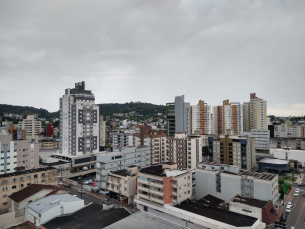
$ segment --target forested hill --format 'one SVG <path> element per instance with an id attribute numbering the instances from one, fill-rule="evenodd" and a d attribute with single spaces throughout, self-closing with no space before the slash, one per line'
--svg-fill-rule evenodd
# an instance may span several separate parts
<path id="1" fill-rule="evenodd" d="M 164 105 L 157 105 L 149 103 L 145 103 L 132 102 L 128 103 L 120 104 L 116 103 L 98 104 L 100 109 L 100 114 L 104 116 L 111 115 L 115 113 L 128 113 L 134 111 L 141 115 L 153 115 L 159 113 L 165 114 L 166 108 Z"/>
<path id="2" fill-rule="evenodd" d="M 159 113 L 165 114 L 166 109 L 164 105 L 157 105 L 149 103 L 132 102 L 128 103 L 120 104 L 116 103 L 98 104 L 100 111 L 100 115 L 105 115 L 103 116 L 111 115 L 115 113 L 128 113 L 134 111 L 142 115 L 153 115 Z M 6 113 L 17 114 L 21 115 L 36 114 L 40 117 L 50 118 L 54 118 L 59 117 L 58 111 L 56 112 L 49 112 L 45 109 L 41 108 L 40 109 L 32 107 L 26 106 L 16 106 L 4 104 L 0 104 L 0 116 L 2 115 L 1 113 Z"/>
<path id="3" fill-rule="evenodd" d="M 40 117 L 51 118 L 55 118 L 59 116 L 58 111 L 56 112 L 50 112 L 45 109 L 41 108 L 37 108 L 26 106 L 17 106 L 4 104 L 0 104 L 0 111 L 0 115 L 2 115 L 1 113 L 7 113 L 23 115 L 34 114 L 38 115 Z"/>

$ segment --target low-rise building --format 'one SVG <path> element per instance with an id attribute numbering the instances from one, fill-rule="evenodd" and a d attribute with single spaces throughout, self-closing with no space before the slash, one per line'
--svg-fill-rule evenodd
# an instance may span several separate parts
<path id="1" fill-rule="evenodd" d="M 59 195 L 52 195 L 41 199 L 27 205 L 25 212 L 25 221 L 29 221 L 38 227 L 47 222 L 59 216 L 64 215 L 70 214 L 79 210 L 84 207 L 85 207 L 84 200 L 73 196 L 69 194 L 63 194 Z"/>
<path id="2" fill-rule="evenodd" d="M 258 218 L 260 222 L 263 222 L 267 224 L 265 225 L 269 225 L 273 223 L 275 219 L 276 215 L 276 211 L 271 200 L 267 201 L 251 198 L 246 197 L 242 197 L 239 195 L 235 195 L 231 200 L 229 204 L 229 210 L 233 212 L 237 212 L 238 213 L 256 218 Z"/>
<path id="3" fill-rule="evenodd" d="M 251 129 L 251 132 L 242 132 L 241 135 L 247 135 L 255 139 L 255 146 L 256 150 L 265 151 L 269 151 L 269 148 L 270 130 L 260 129 Z"/>
<path id="4" fill-rule="evenodd" d="M 43 140 L 39 142 L 39 149 L 59 149 L 59 141 L 45 141 Z"/>
<path id="5" fill-rule="evenodd" d="M 110 197 L 115 198 L 119 198 L 120 201 L 125 203 L 132 204 L 133 204 L 133 199 L 137 189 L 136 188 L 137 185 L 136 178 L 138 167 L 136 166 L 130 165 L 132 166 L 127 166 L 127 169 L 124 169 L 115 171 L 111 171 L 108 173 L 107 190 L 110 191 Z"/>
<path id="6" fill-rule="evenodd" d="M 302 164 L 304 167 L 305 165 L 305 150 L 293 150 L 289 148 L 286 148 L 282 149 L 270 149 L 270 154 L 273 154 L 273 157 L 278 159 L 285 160 L 296 160 Z"/>
<path id="7" fill-rule="evenodd" d="M 168 162 L 161 165 L 152 166 L 141 169 L 138 171 L 137 188 L 137 199 L 147 201 L 156 204 L 162 205 L 166 204 L 170 204 L 174 205 L 183 202 L 183 201 L 191 198 L 192 194 L 192 172 L 188 170 L 178 170 L 177 164 Z"/>
<path id="8" fill-rule="evenodd" d="M 274 138 L 270 138 L 270 149 L 272 148 L 276 149 L 277 148 L 281 148 L 283 149 L 288 147 L 289 148 L 292 150 L 305 150 L 305 138 L 294 138 L 280 137 L 276 137 Z"/>
<path id="9" fill-rule="evenodd" d="M 258 172 L 264 172 L 281 173 L 285 173 L 289 172 L 289 162 L 288 160 L 284 160 L 268 158 L 264 158 L 258 162 Z"/>
<path id="10" fill-rule="evenodd" d="M 121 148 L 123 147 L 132 146 L 132 134 L 126 133 L 113 133 L 112 138 L 113 148 Z"/>
<path id="11" fill-rule="evenodd" d="M 150 147 L 144 146 L 140 147 L 130 147 L 118 148 L 114 149 L 114 152 L 109 152 L 105 151 L 97 155 L 96 162 L 96 186 L 100 187 L 100 192 L 107 194 L 110 192 L 107 189 L 107 182 L 109 178 L 108 174 L 111 171 L 115 171 L 119 170 L 126 169 L 130 166 L 138 166 L 138 168 L 142 168 L 146 167 L 150 165 Z"/>
<path id="12" fill-rule="evenodd" d="M 263 173 L 251 172 L 247 170 L 240 169 L 239 167 L 224 164 L 204 162 L 198 166 L 195 173 L 196 193 L 196 199 L 200 199 L 206 195 L 210 194 L 224 200 L 228 203 L 231 199 L 233 197 L 238 194 L 244 197 L 247 197 L 259 199 L 267 201 L 270 200 L 275 204 L 279 197 L 278 188 L 278 175 L 269 173 Z"/>
<path id="13" fill-rule="evenodd" d="M 0 198 L 0 213 L 4 213 L 8 212 L 11 205 L 11 198 L 7 198 L 14 193 L 32 184 L 40 184 L 53 185 L 57 185 L 57 169 L 50 167 L 45 168 L 41 168 L 5 174 L 0 175 Z"/>
<path id="14" fill-rule="evenodd" d="M 26 130 L 26 139 L 40 139 L 41 125 L 41 121 L 37 121 L 35 118 L 35 115 L 28 115 L 26 119 L 23 119 L 23 121 L 19 121 L 18 126 L 19 124 L 19 128 L 23 130 Z"/>

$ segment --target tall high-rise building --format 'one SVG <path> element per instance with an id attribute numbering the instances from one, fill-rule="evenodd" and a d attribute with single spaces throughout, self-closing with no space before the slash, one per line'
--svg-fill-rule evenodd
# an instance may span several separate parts
<path id="1" fill-rule="evenodd" d="M 85 89 L 85 82 L 83 81 L 75 84 L 75 88 L 71 89 L 69 88 L 65 90 L 65 93 L 61 99 L 60 97 L 60 153 L 67 155 L 79 156 L 80 155 L 95 153 L 99 152 L 99 107 L 95 105 L 95 98 L 94 94 L 90 91 Z"/>
<path id="2" fill-rule="evenodd" d="M 167 136 L 174 136 L 175 134 L 175 103 L 166 103 L 166 109 L 167 125 Z"/>
<path id="3" fill-rule="evenodd" d="M 223 100 L 223 128 L 224 126 L 223 134 L 224 134 L 229 130 L 233 132 L 234 134 L 238 134 L 243 131 L 243 118 L 242 105 L 241 107 L 239 103 L 229 103 L 229 100 L 225 100 L 224 102 Z"/>
<path id="4" fill-rule="evenodd" d="M 100 116 L 99 119 L 99 138 L 100 136 L 99 143 L 100 149 L 101 151 L 104 150 L 104 149 L 106 145 L 106 121 L 104 121 L 103 116 Z"/>
<path id="5" fill-rule="evenodd" d="M 213 113 L 212 124 L 213 122 L 212 134 L 218 135 L 223 133 L 223 106 L 214 106 L 213 109 Z"/>
<path id="6" fill-rule="evenodd" d="M 190 133 L 193 134 L 212 134 L 212 121 L 211 106 L 201 100 L 199 100 L 198 105 L 192 105 L 190 111 Z"/>
<path id="7" fill-rule="evenodd" d="M 28 115 L 26 119 L 23 119 L 23 121 L 19 121 L 19 128 L 23 130 L 26 130 L 26 139 L 30 139 L 28 140 L 34 139 L 38 139 L 40 138 L 41 122 L 42 121 L 38 121 L 35 119 L 35 115 Z"/>

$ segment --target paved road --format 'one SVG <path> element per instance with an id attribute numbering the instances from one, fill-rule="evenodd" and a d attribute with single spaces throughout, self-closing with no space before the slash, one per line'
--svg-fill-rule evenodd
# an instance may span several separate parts
<path id="1" fill-rule="evenodd" d="M 102 205 L 102 201 L 101 200 L 90 195 L 85 193 L 86 194 L 82 194 L 82 199 L 84 199 L 86 203 L 88 203 L 92 202 L 97 204 Z M 81 197 L 81 193 L 80 193 L 76 190 L 72 188 L 71 189 L 69 193 L 69 194 L 73 195 L 77 195 L 80 199 Z"/>
<path id="2" fill-rule="evenodd" d="M 301 195 L 297 196 L 299 197 L 293 197 L 293 206 L 292 211 L 289 215 L 286 224 L 286 228 L 289 229 L 293 226 L 297 229 L 302 229 L 304 228 L 305 212 L 305 197 Z"/>

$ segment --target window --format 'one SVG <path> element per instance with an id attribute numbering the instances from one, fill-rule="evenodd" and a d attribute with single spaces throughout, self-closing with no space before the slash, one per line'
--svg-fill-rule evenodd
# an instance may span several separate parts
<path id="1" fill-rule="evenodd" d="M 7 187 L 5 187 L 1 190 L 6 191 L 7 191 Z"/>
<path id="2" fill-rule="evenodd" d="M 20 177 L 20 181 L 23 181 L 24 179 L 24 177 Z"/>
<path id="3" fill-rule="evenodd" d="M 30 186 L 31 184 L 32 183 L 27 183 L 27 186 Z"/>
<path id="4" fill-rule="evenodd" d="M 19 188 L 23 188 L 24 186 L 24 184 L 20 184 L 19 187 Z"/>
<path id="5" fill-rule="evenodd" d="M 38 178 L 38 175 L 36 174 L 35 173 L 34 178 Z"/>
<path id="6" fill-rule="evenodd" d="M 27 179 L 30 180 L 31 178 L 30 174 L 28 177 L 27 175 Z"/>
<path id="7" fill-rule="evenodd" d="M 16 185 L 15 185 L 11 187 L 13 188 L 11 189 L 16 189 Z"/>
<path id="8" fill-rule="evenodd" d="M 45 173 L 43 173 L 42 172 L 41 177 L 45 177 Z"/>
<path id="9" fill-rule="evenodd" d="M 12 183 L 15 183 L 16 182 L 16 178 L 13 178 L 12 181 Z"/>
<path id="10" fill-rule="evenodd" d="M 7 205 L 8 203 L 9 202 L 4 202 L 3 205 Z"/>
<path id="11" fill-rule="evenodd" d="M 45 183 L 45 180 L 41 180 L 41 183 Z"/>

